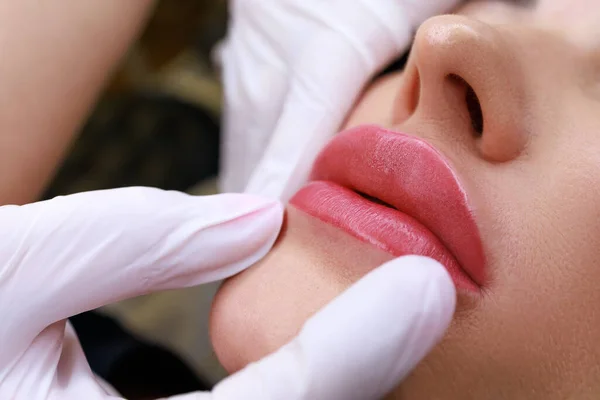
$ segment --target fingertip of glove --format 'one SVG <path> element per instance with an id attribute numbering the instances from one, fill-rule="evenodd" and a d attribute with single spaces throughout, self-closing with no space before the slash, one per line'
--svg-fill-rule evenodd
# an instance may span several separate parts
<path id="1" fill-rule="evenodd" d="M 266 240 L 272 244 L 275 240 L 283 223 L 284 207 L 282 203 L 276 199 L 250 194 L 239 194 L 224 194 L 218 195 L 219 206 L 227 211 L 229 217 L 224 220 L 225 225 L 234 226 L 240 230 L 242 226 L 253 227 L 252 229 L 258 236 L 269 239 Z"/>
<path id="2" fill-rule="evenodd" d="M 200 284 L 229 277 L 251 266 L 267 254 L 277 239 L 283 220 L 283 206 L 279 201 L 243 194 L 222 194 L 213 196 L 197 198 L 195 216 L 180 231 L 180 237 L 189 244 L 187 252 L 201 255 L 201 262 L 198 261 L 198 256 L 186 256 L 186 261 L 195 260 L 192 264 L 195 270 L 202 270 L 197 279 L 187 284 Z M 179 246 L 177 250 L 180 255 L 185 251 Z M 187 239 L 193 237 L 193 242 Z"/>
<path id="3" fill-rule="evenodd" d="M 269 218 L 281 219 L 283 214 L 283 206 L 281 202 L 275 198 L 243 193 L 226 193 L 213 196 L 209 196 L 210 201 L 217 204 L 224 209 L 230 210 L 233 215 L 239 217 L 243 217 L 247 215 L 259 215 Z"/>
<path id="4" fill-rule="evenodd" d="M 385 263 L 376 270 L 381 274 L 389 275 L 389 279 L 400 279 L 405 282 L 412 283 L 414 287 L 421 287 L 424 285 L 433 286 L 440 291 L 454 295 L 455 291 L 454 285 L 450 276 L 445 267 L 437 261 L 429 257 L 414 255 L 409 255 L 394 259 Z"/>
<path id="5" fill-rule="evenodd" d="M 274 236 L 271 241 L 274 241 L 278 234 L 283 222 L 284 212 L 284 207 L 282 203 L 277 200 L 269 199 L 262 197 L 251 195 L 244 195 L 247 199 L 247 204 L 254 206 L 254 211 L 249 212 L 240 218 L 242 220 L 251 220 L 255 223 L 262 225 L 267 229 L 274 232 Z"/>
<path id="6" fill-rule="evenodd" d="M 436 309 L 440 310 L 442 314 L 452 315 L 456 302 L 456 290 L 453 282 L 446 268 L 439 262 L 429 257 L 414 255 L 408 255 L 389 261 L 373 272 L 382 275 L 382 279 L 388 282 L 393 287 L 398 287 L 398 283 L 401 283 L 403 290 L 418 293 L 422 296 L 423 303 L 427 309 Z"/>

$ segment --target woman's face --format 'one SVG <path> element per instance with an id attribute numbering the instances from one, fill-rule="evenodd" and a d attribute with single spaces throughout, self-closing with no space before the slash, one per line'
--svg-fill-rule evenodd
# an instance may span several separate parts
<path id="1" fill-rule="evenodd" d="M 461 16 L 440 16 L 426 21 L 418 31 L 404 72 L 381 77 L 367 89 L 346 122 L 353 129 L 336 137 L 316 162 L 313 178 L 331 182 L 309 184 L 288 204 L 286 224 L 274 249 L 265 259 L 227 282 L 219 292 L 212 314 L 213 343 L 220 360 L 231 372 L 275 350 L 295 335 L 308 317 L 368 271 L 402 252 L 425 253 L 441 260 L 451 271 L 458 288 L 458 308 L 446 337 L 392 395 L 403 399 L 528 399 L 595 398 L 600 391 L 600 288 L 600 24 L 600 7 L 595 0 L 541 0 L 534 4 L 473 2 L 460 9 Z M 363 127 L 373 123 L 383 128 Z M 366 199 L 352 192 L 367 194 Z"/>

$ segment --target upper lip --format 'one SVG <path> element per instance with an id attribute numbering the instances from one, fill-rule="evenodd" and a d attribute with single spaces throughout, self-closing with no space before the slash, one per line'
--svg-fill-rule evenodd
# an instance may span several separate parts
<path id="1" fill-rule="evenodd" d="M 485 283 L 484 256 L 480 235 L 467 196 L 456 174 L 441 153 L 428 143 L 416 137 L 392 131 L 373 125 L 366 125 L 350 129 L 337 135 L 318 156 L 314 164 L 311 179 L 331 181 L 363 194 L 376 198 L 409 215 L 416 219 L 437 236 L 454 256 L 465 272 L 480 287 Z"/>

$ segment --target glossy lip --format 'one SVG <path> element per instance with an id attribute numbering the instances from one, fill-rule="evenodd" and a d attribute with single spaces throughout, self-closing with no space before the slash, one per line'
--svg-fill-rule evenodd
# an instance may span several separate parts
<path id="1" fill-rule="evenodd" d="M 289 202 L 301 210 L 337 227 L 396 256 L 411 254 L 427 255 L 440 261 L 448 270 L 458 287 L 475 291 L 485 284 L 485 260 L 481 239 L 466 193 L 450 165 L 436 149 L 419 138 L 371 125 L 366 125 L 350 129 L 336 136 L 319 155 L 314 164 L 310 183 L 302 189 Z M 359 194 L 376 199 L 388 205 L 382 205 Z"/>

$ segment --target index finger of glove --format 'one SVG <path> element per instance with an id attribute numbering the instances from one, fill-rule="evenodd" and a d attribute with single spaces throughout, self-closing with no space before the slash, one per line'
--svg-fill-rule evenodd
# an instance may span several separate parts
<path id="1" fill-rule="evenodd" d="M 153 291 L 196 285 L 230 276 L 251 265 L 269 250 L 276 238 L 282 221 L 282 207 L 278 202 L 247 195 L 229 194 L 201 197 L 147 188 L 129 188 L 78 194 L 23 206 L 0 207 L 0 302 L 3 306 L 4 320 L 8 325 L 39 330 L 54 322 L 102 305 Z"/>

